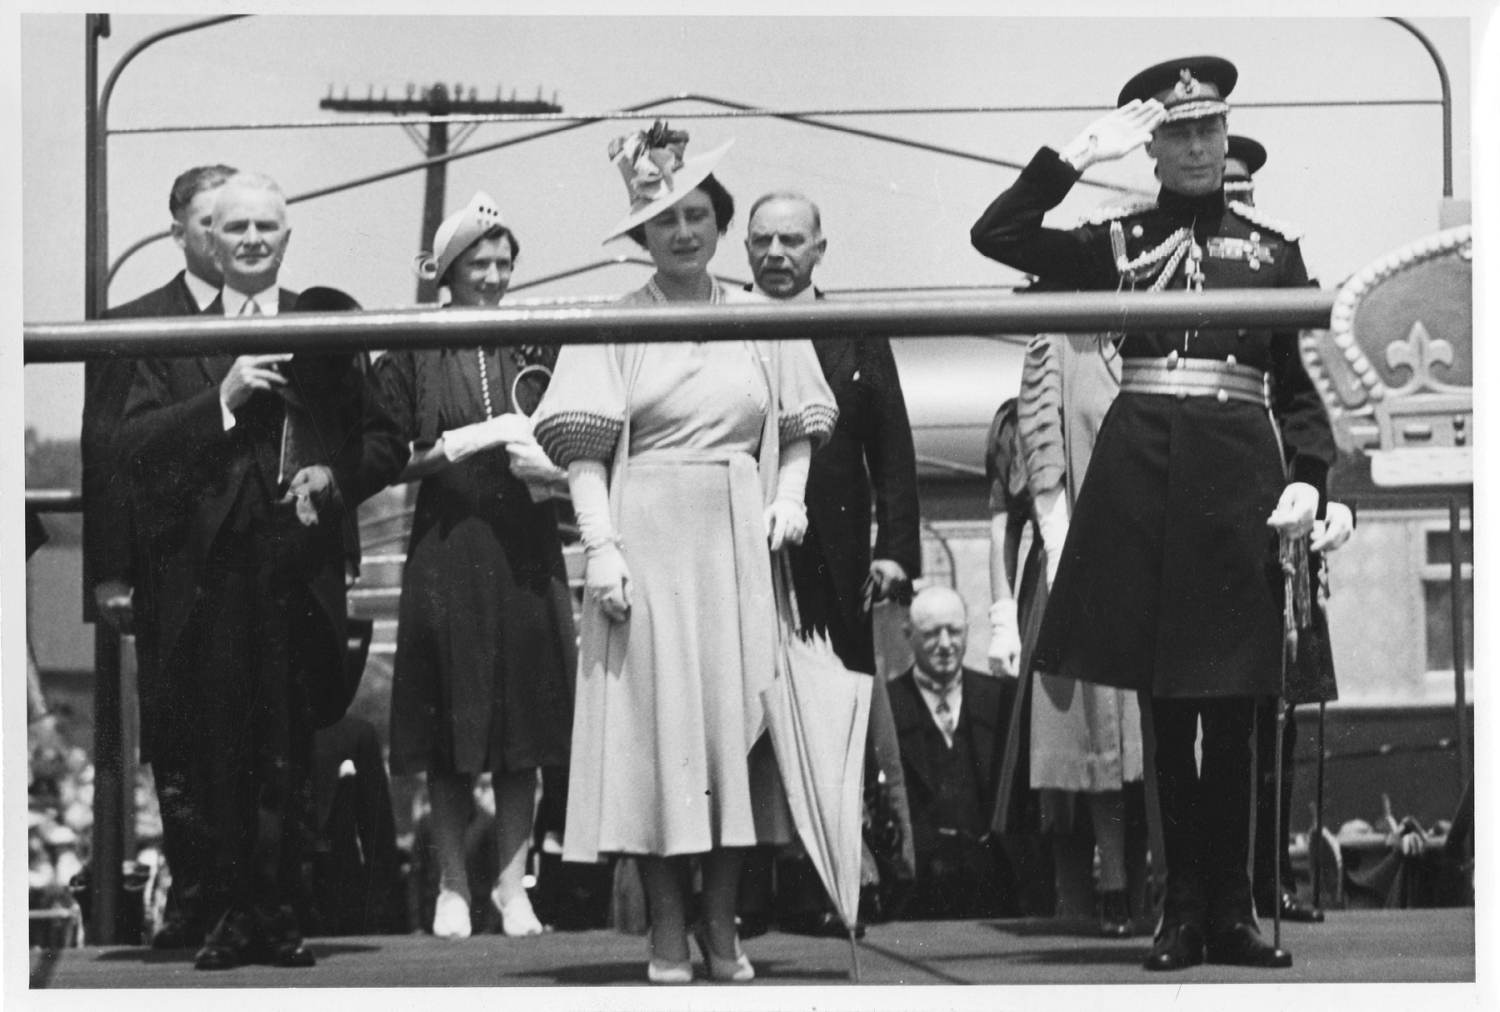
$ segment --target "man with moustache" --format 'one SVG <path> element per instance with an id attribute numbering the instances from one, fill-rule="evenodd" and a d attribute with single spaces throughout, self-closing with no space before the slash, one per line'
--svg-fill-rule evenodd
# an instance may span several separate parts
<path id="1" fill-rule="evenodd" d="M 1260 328 L 1136 329 L 1120 336 L 1121 390 L 1102 426 L 1086 480 L 1076 501 L 1035 652 L 1038 670 L 1137 690 L 1162 815 L 1167 873 L 1163 920 L 1145 968 L 1170 971 L 1204 962 L 1272 968 L 1291 966 L 1290 954 L 1263 941 L 1257 925 L 1249 873 L 1255 700 L 1280 691 L 1282 595 L 1276 536 L 1301 537 L 1313 527 L 1335 452 L 1329 420 L 1301 361 L 1296 332 Z M 1228 97 L 1238 77 L 1234 65 L 1217 57 L 1190 57 L 1152 66 L 1125 84 L 1116 111 L 1096 121 L 1063 149 L 1044 148 L 974 224 L 970 239 L 980 252 L 1059 289 L 1149 291 L 1303 287 L 1308 281 L 1295 232 L 1224 194 Z M 1107 212 L 1071 230 L 1046 229 L 1041 222 L 1092 164 L 1118 159 L 1144 145 L 1162 185 L 1155 202 Z M 1202 721 L 1202 770 L 1193 746 Z"/>
<path id="2" fill-rule="evenodd" d="M 200 913 L 209 930 L 194 965 L 210 971 L 257 961 L 283 967 L 310 967 L 316 960 L 303 943 L 297 912 L 304 907 L 302 867 L 312 731 L 340 716 L 353 690 L 344 674 L 346 523 L 362 498 L 385 485 L 406 461 L 406 447 L 367 387 L 358 356 L 220 355 L 140 360 L 125 406 L 121 442 L 132 469 L 132 489 L 146 545 L 137 577 L 137 611 L 154 630 L 163 704 L 157 748 L 184 771 L 184 788 L 204 817 L 208 853 L 202 873 Z M 298 296 L 276 285 L 290 234 L 284 195 L 269 177 L 242 172 L 223 184 L 213 202 L 209 242 L 224 283 L 206 313 L 227 316 L 271 316 L 296 309 Z"/>
<path id="3" fill-rule="evenodd" d="M 151 764 L 163 825 L 163 846 L 172 878 L 165 921 L 151 938 L 155 948 L 197 947 L 206 929 L 199 912 L 201 868 L 204 859 L 201 818 L 183 788 L 183 770 L 155 748 L 161 711 L 152 627 L 134 620 L 132 604 L 137 548 L 134 541 L 128 471 L 117 458 L 114 444 L 136 365 L 134 358 L 93 359 L 85 364 L 85 393 L 80 441 L 83 468 L 84 612 L 86 620 L 105 622 L 120 632 L 134 633 L 141 721 L 141 759 Z M 224 280 L 212 257 L 210 230 L 215 192 L 237 170 L 220 164 L 193 167 L 175 178 L 168 196 L 172 239 L 183 252 L 185 267 L 163 286 L 105 313 L 109 319 L 192 316 L 204 311 L 216 298 Z"/>
<path id="4" fill-rule="evenodd" d="M 914 447 L 900 380 L 888 340 L 883 337 L 822 337 L 812 339 L 822 370 L 839 406 L 839 420 L 829 442 L 812 457 L 806 495 L 808 530 L 801 545 L 789 548 L 794 587 L 804 627 L 826 633 L 836 654 L 851 671 L 876 673 L 871 612 L 873 602 L 908 594 L 911 580 L 920 574 L 921 552 Z M 802 194 L 780 191 L 761 196 L 751 208 L 745 245 L 756 291 L 781 302 L 821 299 L 812 275 L 828 248 L 818 207 Z M 886 685 L 877 677 L 873 695 L 865 783 L 876 784 L 883 773 L 886 803 L 902 838 L 891 871 L 896 878 L 911 878 L 913 855 L 903 776 Z M 791 917 L 789 927 L 842 933 L 842 924 L 825 910 Z M 870 538 L 872 499 L 877 533 L 872 553 Z"/>

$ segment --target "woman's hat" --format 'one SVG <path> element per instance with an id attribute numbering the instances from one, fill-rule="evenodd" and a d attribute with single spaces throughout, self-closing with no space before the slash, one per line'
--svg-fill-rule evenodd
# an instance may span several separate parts
<path id="1" fill-rule="evenodd" d="M 433 252 L 419 254 L 416 259 L 416 271 L 419 277 L 428 280 L 441 279 L 455 259 L 491 229 L 505 226 L 495 201 L 486 193 L 480 191 L 475 193 L 466 207 L 445 219 L 435 232 Z"/>
<path id="2" fill-rule="evenodd" d="M 669 129 L 664 121 L 658 120 L 647 130 L 617 138 L 610 143 L 609 156 L 619 169 L 624 178 L 631 204 L 631 212 L 609 232 L 603 241 L 607 242 L 625 233 L 676 203 L 698 186 L 709 175 L 732 144 L 731 140 L 698 157 L 685 159 L 684 154 L 689 135 L 684 131 Z"/>

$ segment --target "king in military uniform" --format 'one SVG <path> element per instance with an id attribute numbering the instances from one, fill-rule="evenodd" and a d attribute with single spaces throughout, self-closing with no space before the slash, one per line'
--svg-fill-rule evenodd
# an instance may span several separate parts
<path id="1" fill-rule="evenodd" d="M 1186 330 L 1140 329 L 1118 335 L 1122 388 L 1103 425 L 1067 534 L 1034 656 L 1038 670 L 1138 690 L 1163 823 L 1167 877 L 1163 917 L 1145 968 L 1168 971 L 1204 962 L 1265 967 L 1289 967 L 1291 956 L 1259 935 L 1248 870 L 1255 702 L 1279 691 L 1282 597 L 1276 547 L 1278 531 L 1301 537 L 1314 523 L 1335 451 L 1330 422 L 1300 359 L 1295 331 L 1229 327 Z M 1185 290 L 1300 287 L 1309 284 L 1295 232 L 1224 194 L 1228 102 L 1238 72 L 1230 62 L 1214 57 L 1192 57 L 1156 65 L 1126 83 L 1115 111 L 1098 120 L 1060 151 L 1044 147 L 971 228 L 973 245 L 986 256 L 1033 275 L 1051 290 Z M 1042 221 L 1093 163 L 1115 160 L 1142 146 L 1154 160 L 1161 187 L 1157 199 L 1104 213 L 1068 231 L 1044 227 Z M 1202 721 L 1202 769 L 1193 744 Z"/>

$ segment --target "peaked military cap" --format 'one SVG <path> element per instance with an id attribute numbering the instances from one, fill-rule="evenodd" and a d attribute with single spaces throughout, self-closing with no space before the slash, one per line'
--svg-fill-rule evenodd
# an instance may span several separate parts
<path id="1" fill-rule="evenodd" d="M 1223 58 L 1211 56 L 1194 56 L 1163 62 L 1136 74 L 1121 90 L 1117 104 L 1122 106 L 1135 99 L 1160 101 L 1166 110 L 1165 122 L 1203 118 L 1227 113 L 1229 109 L 1226 99 L 1236 84 L 1238 73 L 1234 65 Z"/>
<path id="2" fill-rule="evenodd" d="M 1229 135 L 1225 174 L 1225 180 L 1249 180 L 1267 161 L 1267 152 L 1261 144 L 1251 138 L 1239 135 Z"/>

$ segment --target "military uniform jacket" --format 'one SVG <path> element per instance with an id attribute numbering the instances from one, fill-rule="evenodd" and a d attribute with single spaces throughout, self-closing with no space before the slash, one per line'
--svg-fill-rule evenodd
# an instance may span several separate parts
<path id="1" fill-rule="evenodd" d="M 1132 331 L 1121 335 L 1120 350 L 1125 359 L 1177 356 L 1229 359 L 1268 375 L 1267 404 L 1122 392 L 1106 416 L 1075 507 L 1056 585 L 1052 590 L 1036 649 L 1036 666 L 1045 671 L 1177 698 L 1274 694 L 1280 687 L 1281 583 L 1274 534 L 1265 524 L 1288 480 L 1306 482 L 1323 494 L 1335 450 L 1327 415 L 1301 361 L 1295 330 L 1227 329 Z M 975 223 L 970 236 L 983 254 L 1038 278 L 1052 290 L 1144 290 L 1301 287 L 1309 284 L 1295 234 L 1244 205 L 1226 202 L 1222 190 L 1192 198 L 1163 189 L 1157 200 L 1065 230 L 1043 228 L 1043 214 L 1061 202 L 1079 175 L 1045 147 Z"/>

